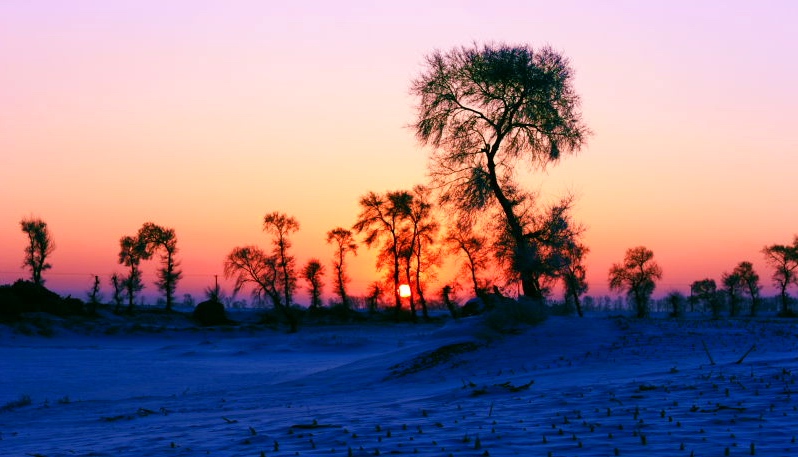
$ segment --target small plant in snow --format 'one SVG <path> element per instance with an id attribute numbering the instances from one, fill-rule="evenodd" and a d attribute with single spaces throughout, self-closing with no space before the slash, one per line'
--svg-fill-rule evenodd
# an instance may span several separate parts
<path id="1" fill-rule="evenodd" d="M 18 400 L 8 402 L 0 408 L 0 412 L 5 411 L 10 411 L 27 406 L 32 405 L 32 398 L 28 395 L 21 395 Z"/>

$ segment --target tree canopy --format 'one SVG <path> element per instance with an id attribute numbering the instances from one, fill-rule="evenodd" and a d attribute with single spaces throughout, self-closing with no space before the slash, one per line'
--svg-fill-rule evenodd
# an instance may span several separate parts
<path id="1" fill-rule="evenodd" d="M 537 231 L 528 226 L 533 221 L 523 218 L 532 195 L 521 189 L 514 177 L 514 171 L 519 161 L 539 168 L 556 161 L 564 154 L 579 151 L 589 133 L 581 118 L 579 98 L 573 86 L 573 72 L 567 58 L 548 47 L 534 49 L 526 45 L 487 44 L 489 45 L 456 48 L 448 52 L 435 51 L 426 58 L 426 70 L 412 84 L 411 92 L 419 98 L 415 131 L 420 142 L 434 147 L 431 168 L 433 180 L 442 191 L 441 202 L 455 206 L 461 217 L 467 219 L 497 206 L 504 222 L 502 229 L 513 243 L 513 266 L 520 277 L 524 295 L 543 299 L 543 291 L 534 277 L 540 243 L 536 236 Z"/>
<path id="2" fill-rule="evenodd" d="M 637 312 L 637 317 L 645 317 L 648 313 L 648 302 L 656 287 L 656 281 L 662 278 L 662 268 L 653 260 L 654 252 L 645 247 L 639 246 L 627 250 L 623 262 L 619 264 L 613 264 L 609 272 L 609 285 L 611 290 L 626 291 L 630 299 L 634 302 Z"/>
<path id="3" fill-rule="evenodd" d="M 51 265 L 47 262 L 47 258 L 51 255 L 55 248 L 55 245 L 49 232 L 46 222 L 40 219 L 34 218 L 27 218 L 20 221 L 21 230 L 28 236 L 28 243 L 25 249 L 25 255 L 22 267 L 30 269 L 33 283 L 37 285 L 43 285 L 44 281 L 42 274 L 45 270 L 50 269 Z"/>

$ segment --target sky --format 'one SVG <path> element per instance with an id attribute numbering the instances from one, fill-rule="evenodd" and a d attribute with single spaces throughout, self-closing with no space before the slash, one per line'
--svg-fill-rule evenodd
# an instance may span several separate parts
<path id="1" fill-rule="evenodd" d="M 530 172 L 520 164 L 521 184 L 552 201 L 569 191 L 578 197 L 573 216 L 584 225 L 590 295 L 607 294 L 607 270 L 633 246 L 650 247 L 665 273 L 657 292 L 688 291 L 690 282 L 708 277 L 718 281 L 740 261 L 751 260 L 771 293 L 769 270 L 760 252 L 765 245 L 791 242 L 798 229 L 795 191 L 798 139 L 794 132 L 798 74 L 798 3 L 790 1 L 561 1 L 264 2 L 260 1 L 32 1 L 0 1 L 0 284 L 28 275 L 21 267 L 25 242 L 18 221 L 30 216 L 45 219 L 56 243 L 46 285 L 63 294 L 84 295 L 96 274 L 104 278 L 105 297 L 110 295 L 107 276 L 125 269 L 116 263 L 120 240 L 148 221 L 176 229 L 184 274 L 177 292 L 200 294 L 218 275 L 224 286 L 222 264 L 233 247 L 254 243 L 268 249 L 270 239 L 262 230 L 263 215 L 277 210 L 295 217 L 302 227 L 293 237 L 294 251 L 300 266 L 313 256 L 331 265 L 333 250 L 324 237 L 334 226 L 351 227 L 357 216 L 360 195 L 407 188 L 427 182 L 428 149 L 421 146 L 412 132 L 417 101 L 409 93 L 411 81 L 423 71 L 425 54 L 486 41 L 551 46 L 568 57 L 575 71 L 574 86 L 581 97 L 583 119 L 593 133 L 582 150 L 546 170 Z M 363 247 L 350 262 L 351 290 L 358 295 L 376 278 L 373 254 Z M 146 293 L 156 294 L 149 262 Z M 442 283 L 455 279 L 449 269 L 440 273 Z"/>

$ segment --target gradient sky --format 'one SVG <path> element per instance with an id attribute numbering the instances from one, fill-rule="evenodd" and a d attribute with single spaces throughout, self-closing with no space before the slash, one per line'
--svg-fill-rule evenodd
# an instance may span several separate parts
<path id="1" fill-rule="evenodd" d="M 579 196 L 574 216 L 587 226 L 588 276 L 592 295 L 606 294 L 607 271 L 631 246 L 646 245 L 665 271 L 657 294 L 676 289 L 686 293 L 692 281 L 708 277 L 718 280 L 741 260 L 751 260 L 768 286 L 770 274 L 759 251 L 767 244 L 790 242 L 798 229 L 796 204 L 798 76 L 798 2 L 788 1 L 405 1 L 401 2 L 135 1 L 0 1 L 0 284 L 27 275 L 21 268 L 25 239 L 18 221 L 32 215 L 46 220 L 57 245 L 46 279 L 53 290 L 83 296 L 94 275 L 125 271 L 116 262 L 120 236 L 134 234 L 146 220 L 176 229 L 185 275 L 177 293 L 198 293 L 222 272 L 223 257 L 236 245 L 269 245 L 262 229 L 262 215 L 275 210 L 294 215 L 302 226 L 292 241 L 300 265 L 313 256 L 329 264 L 333 249 L 325 243 L 326 230 L 354 224 L 361 194 L 408 188 L 426 181 L 427 151 L 418 145 L 411 129 L 416 101 L 409 94 L 410 81 L 423 69 L 424 56 L 433 50 L 490 41 L 553 46 L 571 59 L 587 125 L 595 132 L 584 149 L 543 173 L 525 175 L 523 183 L 549 200 L 570 191 Z M 373 257 L 364 249 L 351 263 L 354 293 L 360 293 L 374 278 Z M 155 293 L 151 275 L 145 292 Z"/>

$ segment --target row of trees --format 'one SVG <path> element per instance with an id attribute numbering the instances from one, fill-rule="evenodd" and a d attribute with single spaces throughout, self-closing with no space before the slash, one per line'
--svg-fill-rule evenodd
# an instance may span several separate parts
<path id="1" fill-rule="evenodd" d="M 733 317 L 739 315 L 742 302 L 746 295 L 750 301 L 750 316 L 756 316 L 760 302 L 760 277 L 755 271 L 751 262 L 741 261 L 731 272 L 723 272 L 720 289 L 714 279 L 708 278 L 695 281 L 690 286 L 689 304 L 694 308 L 696 304 L 702 304 L 711 311 L 714 317 L 719 317 L 724 302 L 728 303 L 729 315 Z M 613 264 L 609 271 L 609 285 L 611 290 L 626 292 L 629 300 L 634 304 L 638 318 L 647 316 L 649 300 L 655 289 L 657 280 L 662 279 L 662 268 L 653 260 L 654 252 L 642 246 L 627 250 L 623 263 Z M 790 306 L 790 298 L 787 291 L 791 284 L 798 286 L 798 236 L 795 236 L 792 244 L 776 244 L 765 246 L 762 251 L 766 261 L 774 270 L 772 277 L 773 284 L 778 287 L 780 294 L 781 309 L 779 314 L 786 317 L 795 315 Z M 673 315 L 679 315 L 683 300 L 681 294 L 675 291 L 668 294 L 667 300 L 673 305 Z"/>
<path id="2" fill-rule="evenodd" d="M 175 257 L 178 251 L 176 234 L 174 229 L 163 227 L 150 222 L 143 224 L 135 236 L 123 236 L 120 240 L 120 249 L 118 257 L 118 262 L 129 269 L 126 275 L 115 273 L 111 276 L 111 284 L 114 290 L 114 299 L 118 311 L 123 299 L 123 294 L 127 294 L 128 311 L 132 311 L 136 294 L 144 288 L 141 270 L 141 262 L 150 259 L 156 254 L 160 254 L 160 266 L 157 270 L 156 287 L 165 294 L 165 305 L 167 310 L 171 310 L 174 303 L 174 296 L 177 284 L 182 277 L 182 271 L 178 269 L 180 263 Z M 97 283 L 95 279 L 95 290 Z"/>
<path id="3" fill-rule="evenodd" d="M 434 277 L 434 268 L 440 264 L 443 252 L 462 255 L 463 275 L 469 277 L 476 295 L 485 294 L 488 283 L 481 275 L 491 267 L 487 237 L 457 225 L 443 234 L 443 249 L 436 246 L 440 241 L 440 227 L 427 189 L 419 186 L 410 191 L 396 191 L 383 194 L 369 193 L 360 199 L 361 212 L 352 229 L 364 235 L 364 244 L 378 247 L 377 267 L 385 272 L 384 282 L 373 282 L 369 296 L 374 306 L 385 288 L 394 289 L 394 307 L 402 307 L 397 286 L 403 282 L 413 285 L 414 294 L 410 296 L 411 313 L 415 316 L 415 295 L 426 318 L 425 280 Z M 255 296 L 267 299 L 292 322 L 294 318 L 290 310 L 299 279 L 306 281 L 312 309 L 321 307 L 325 268 L 317 258 L 310 259 L 300 272 L 296 272 L 296 261 L 289 251 L 291 247 L 290 235 L 299 229 L 299 223 L 292 217 L 276 212 L 264 216 L 264 230 L 272 235 L 272 253 L 268 254 L 256 246 L 236 247 L 225 260 L 225 275 L 235 278 L 235 292 L 252 283 Z M 128 310 L 132 310 L 136 293 L 143 289 L 140 264 L 160 252 L 160 264 L 156 286 L 164 293 L 167 310 L 172 308 L 177 284 L 182 276 L 177 258 L 177 238 L 174 230 L 150 222 L 143 224 L 135 236 L 123 236 L 120 240 L 119 263 L 129 268 L 127 275 L 113 274 L 111 278 L 117 310 L 127 295 Z M 751 262 L 744 261 L 722 275 L 720 288 L 714 279 L 706 278 L 692 282 L 687 300 L 693 311 L 696 305 L 702 305 L 718 317 L 724 304 L 728 304 L 729 316 L 738 316 L 744 298 L 749 298 L 751 316 L 756 316 L 760 301 L 760 279 Z M 647 315 L 649 302 L 663 269 L 654 261 L 653 251 L 641 246 L 627 250 L 623 263 L 614 264 L 609 271 L 610 290 L 625 292 L 640 318 Z M 772 280 L 779 289 L 782 315 L 792 315 L 788 286 L 798 284 L 798 235 L 791 244 L 775 244 L 764 247 L 762 251 L 768 264 L 774 269 Z M 32 283 L 44 285 L 43 272 L 52 267 L 47 260 L 56 247 L 45 221 L 29 217 L 19 222 L 28 239 L 23 266 L 30 270 Z M 346 256 L 357 253 L 358 246 L 354 232 L 339 226 L 326 233 L 328 243 L 334 245 L 334 290 L 344 308 L 351 306 L 347 289 Z M 581 258 L 575 256 L 558 275 L 563 281 L 566 302 L 582 314 L 579 298 L 586 289 Z M 673 315 L 681 314 L 685 299 L 681 293 L 672 290 L 665 299 L 673 306 Z M 96 302 L 99 289 L 99 277 L 95 277 L 90 300 Z"/>

